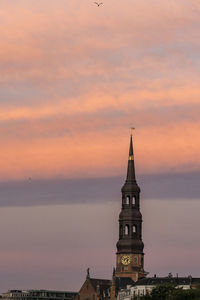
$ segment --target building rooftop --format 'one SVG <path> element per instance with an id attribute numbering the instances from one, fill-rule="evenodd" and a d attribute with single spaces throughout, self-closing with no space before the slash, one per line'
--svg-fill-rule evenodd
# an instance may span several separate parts
<path id="1" fill-rule="evenodd" d="M 139 279 L 134 285 L 138 286 L 143 285 L 155 285 L 167 283 L 172 283 L 178 285 L 187 285 L 196 284 L 200 283 L 200 278 L 194 278 L 190 276 L 186 277 L 175 277 L 171 276 L 163 277 L 159 277 L 153 276 L 155 277 L 150 277 Z"/>

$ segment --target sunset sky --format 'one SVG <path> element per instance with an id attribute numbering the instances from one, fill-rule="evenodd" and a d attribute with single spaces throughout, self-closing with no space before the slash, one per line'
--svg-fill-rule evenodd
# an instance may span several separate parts
<path id="1" fill-rule="evenodd" d="M 128 152 L 130 126 L 135 126 L 134 145 L 138 183 L 142 190 L 141 198 L 144 222 L 145 263 L 147 271 L 164 275 L 171 272 L 200 277 L 200 263 L 199 259 L 200 245 L 199 237 L 200 219 L 200 154 L 200 4 L 200 0 L 105 0 L 99 8 L 91 0 L 0 0 L 0 138 L 1 142 L 0 175 L 0 292 L 10 288 L 38 288 L 78 290 L 84 279 L 86 267 L 90 266 L 93 276 L 110 278 L 115 260 L 115 244 L 117 240 L 118 219 L 121 197 L 120 190 L 125 178 Z"/>

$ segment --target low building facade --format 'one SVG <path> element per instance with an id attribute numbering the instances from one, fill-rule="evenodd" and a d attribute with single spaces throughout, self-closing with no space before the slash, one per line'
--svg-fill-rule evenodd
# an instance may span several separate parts
<path id="1" fill-rule="evenodd" d="M 10 290 L 7 292 L 2 294 L 2 300 L 72 300 L 76 297 L 77 293 L 77 292 L 60 291 L 50 290 L 34 290 L 30 289 L 32 290 Z"/>
<path id="2" fill-rule="evenodd" d="M 170 275 L 166 277 L 157 277 L 155 276 L 151 278 L 144 278 L 139 280 L 131 286 L 130 286 L 125 289 L 120 290 L 118 293 L 117 300 L 132 300 L 150 293 L 152 292 L 152 289 L 159 285 L 169 283 L 174 284 L 177 288 L 181 288 L 186 290 L 189 289 L 195 288 L 199 283 L 200 285 L 200 278 L 192 278 L 191 276 L 185 277 L 172 277 L 172 275 Z"/>

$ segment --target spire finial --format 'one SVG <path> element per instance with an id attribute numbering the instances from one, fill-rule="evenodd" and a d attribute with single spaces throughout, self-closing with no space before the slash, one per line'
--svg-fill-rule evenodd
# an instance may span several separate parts
<path id="1" fill-rule="evenodd" d="M 133 130 L 135 130 L 135 127 L 130 127 L 130 133 L 131 137 L 133 134 Z"/>
<path id="2" fill-rule="evenodd" d="M 87 268 L 87 276 L 86 277 L 87 279 L 90 278 L 90 268 Z"/>

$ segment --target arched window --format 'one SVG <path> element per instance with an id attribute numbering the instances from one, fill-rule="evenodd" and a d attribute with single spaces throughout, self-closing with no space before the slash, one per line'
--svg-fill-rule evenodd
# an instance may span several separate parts
<path id="1" fill-rule="evenodd" d="M 133 225 L 133 233 L 136 233 L 137 232 L 137 228 L 136 225 Z"/>
<path id="2" fill-rule="evenodd" d="M 132 204 L 135 205 L 136 203 L 136 197 L 134 195 L 132 198 Z"/>
<path id="3" fill-rule="evenodd" d="M 129 235 L 129 225 L 125 225 L 125 235 Z"/>
<path id="4" fill-rule="evenodd" d="M 130 203 L 130 196 L 126 196 L 126 202 L 125 200 L 126 205 L 129 205 Z"/>

